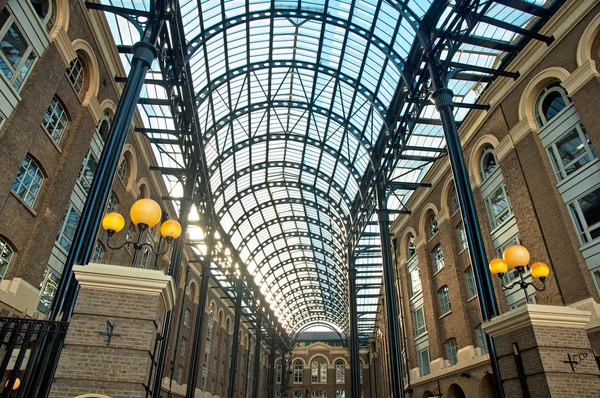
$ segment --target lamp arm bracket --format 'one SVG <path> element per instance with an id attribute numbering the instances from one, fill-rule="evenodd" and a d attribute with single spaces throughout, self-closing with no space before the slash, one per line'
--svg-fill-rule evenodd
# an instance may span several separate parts
<path id="1" fill-rule="evenodd" d="M 115 246 L 111 245 L 111 239 L 110 235 L 109 235 L 106 242 L 108 247 L 113 250 L 118 250 L 128 245 L 131 245 L 135 243 L 135 242 L 130 241 L 126 241 L 120 245 L 119 246 Z"/>

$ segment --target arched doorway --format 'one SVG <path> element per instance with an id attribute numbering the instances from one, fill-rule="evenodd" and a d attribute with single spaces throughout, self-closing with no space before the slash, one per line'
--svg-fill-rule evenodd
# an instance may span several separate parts
<path id="1" fill-rule="evenodd" d="M 464 392 L 461 387 L 457 384 L 452 384 L 448 389 L 446 396 L 449 398 L 466 398 L 466 396 Z"/>
<path id="2" fill-rule="evenodd" d="M 488 373 L 481 379 L 479 386 L 478 397 L 483 398 L 496 398 L 496 395 L 494 389 L 493 379 L 492 375 Z"/>

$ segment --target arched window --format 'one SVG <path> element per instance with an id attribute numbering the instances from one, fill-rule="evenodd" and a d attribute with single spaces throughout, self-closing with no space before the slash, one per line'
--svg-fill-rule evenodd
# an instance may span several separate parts
<path id="1" fill-rule="evenodd" d="M 22 163 L 16 178 L 12 186 L 12 191 L 24 201 L 28 206 L 32 208 L 39 193 L 44 178 L 41 170 L 37 163 L 28 155 L 27 155 Z"/>
<path id="2" fill-rule="evenodd" d="M 111 122 L 111 116 L 109 111 L 105 109 L 104 114 L 102 118 L 99 122 L 97 127 L 97 131 L 104 142 L 106 142 L 110 130 Z"/>
<path id="3" fill-rule="evenodd" d="M 445 344 L 447 356 L 450 366 L 456 365 L 458 362 L 457 354 L 458 350 L 458 346 L 455 338 L 450 338 Z"/>
<path id="4" fill-rule="evenodd" d="M 215 310 L 215 304 L 213 303 L 210 304 L 210 309 L 209 314 L 210 318 L 214 318 Z"/>
<path id="5" fill-rule="evenodd" d="M 294 363 L 294 383 L 303 383 L 303 362 L 300 360 L 296 360 Z"/>
<path id="6" fill-rule="evenodd" d="M 435 218 L 435 214 L 431 213 L 428 219 L 428 231 L 429 237 L 430 239 L 437 234 L 439 230 L 437 221 Z"/>
<path id="7" fill-rule="evenodd" d="M 484 355 L 488 353 L 487 342 L 485 333 L 482 328 L 480 324 L 476 329 L 476 332 L 478 344 L 481 350 L 481 354 Z"/>
<path id="8" fill-rule="evenodd" d="M 154 247 L 154 227 L 153 227 L 146 232 L 146 243 L 151 246 L 144 246 L 142 254 L 141 265 L 142 268 L 148 268 L 148 267 L 150 260 L 152 254 L 151 247 Z"/>
<path id="9" fill-rule="evenodd" d="M 129 172 L 129 165 L 128 161 L 127 156 L 123 156 L 123 158 L 120 163 L 117 172 L 117 174 L 119 178 L 124 185 L 128 184 L 127 183 Z"/>
<path id="10" fill-rule="evenodd" d="M 69 66 L 67 70 L 67 75 L 68 79 L 76 93 L 78 94 L 82 91 L 85 81 L 84 75 L 85 75 L 84 71 L 83 62 L 79 56 L 71 61 Z"/>
<path id="11" fill-rule="evenodd" d="M 311 396 L 313 398 L 326 398 L 327 396 L 327 395 L 326 391 L 322 391 L 318 390 L 320 391 L 312 391 Z"/>
<path id="12" fill-rule="evenodd" d="M 445 285 L 438 291 L 438 295 L 440 307 L 440 316 L 444 315 L 450 312 L 451 310 L 451 305 L 449 295 L 449 290 L 447 285 Z"/>
<path id="13" fill-rule="evenodd" d="M 66 129 L 68 123 L 68 119 L 65 110 L 58 97 L 54 96 L 51 101 L 42 120 L 42 126 L 56 145 L 58 145 Z"/>
<path id="14" fill-rule="evenodd" d="M 363 363 L 361 362 L 359 362 L 359 374 L 360 384 L 364 383 L 363 382 Z M 362 391 L 361 394 L 362 396 Z"/>
<path id="15" fill-rule="evenodd" d="M 495 157 L 494 150 L 493 146 L 487 144 L 484 149 L 480 158 L 480 176 L 482 181 L 485 181 L 493 172 L 497 166 L 497 161 Z"/>
<path id="16" fill-rule="evenodd" d="M 46 28 L 49 33 L 54 24 L 55 16 L 55 6 L 53 1 L 47 0 L 29 0 L 33 7 L 38 17 L 46 27 Z"/>
<path id="17" fill-rule="evenodd" d="M 441 270 L 444 266 L 444 259 L 441 246 L 439 243 L 433 250 L 432 252 L 432 256 L 434 269 L 433 268 L 434 273 L 435 273 Z"/>
<path id="18" fill-rule="evenodd" d="M 11 261 L 14 254 L 14 250 L 11 247 L 7 241 L 0 237 L 0 281 L 4 278 Z"/>
<path id="19" fill-rule="evenodd" d="M 6 6 L 0 13 L 0 69 L 10 83 L 16 91 L 20 91 L 34 64 L 37 58 L 33 47 L 22 32 L 24 31 L 18 24 L 15 16 L 10 13 Z"/>
<path id="20" fill-rule="evenodd" d="M 180 385 L 182 384 L 183 368 L 180 364 L 178 367 L 178 368 L 176 376 L 176 383 Z"/>
<path id="21" fill-rule="evenodd" d="M 341 360 L 337 360 L 335 364 L 336 383 L 344 383 L 345 381 L 345 363 Z"/>
<path id="22" fill-rule="evenodd" d="M 450 203 L 452 211 L 452 214 L 454 214 L 460 210 L 460 205 L 457 193 L 456 188 L 454 185 L 451 190 L 450 196 L 451 198 L 451 203 Z"/>
<path id="23" fill-rule="evenodd" d="M 105 252 L 104 246 L 103 245 L 100 241 L 96 241 L 93 254 L 92 257 L 92 262 L 97 263 L 101 263 L 103 259 Z"/>
<path id="24" fill-rule="evenodd" d="M 321 361 L 313 360 L 311 364 L 311 383 L 327 383 L 327 364 L 325 361 Z"/>
<path id="25" fill-rule="evenodd" d="M 107 200 L 106 209 L 105 208 L 105 213 L 115 212 L 119 203 L 118 199 L 115 194 L 114 191 L 111 191 Z"/>
<path id="26" fill-rule="evenodd" d="M 554 81 L 544 88 L 539 94 L 535 104 L 534 112 L 537 123 L 540 128 L 547 123 L 561 111 L 571 102 L 565 90 L 560 85 L 560 81 Z"/>
<path id="27" fill-rule="evenodd" d="M 180 347 L 180 351 L 179 353 L 180 357 L 185 357 L 186 355 L 187 343 L 187 339 L 184 337 L 183 336 L 181 342 Z"/>
<path id="28" fill-rule="evenodd" d="M 415 239 L 413 234 L 411 233 L 410 232 L 407 242 L 407 259 L 411 259 L 416 253 Z"/>
<path id="29" fill-rule="evenodd" d="M 189 328 L 190 326 L 191 312 L 190 310 L 186 308 L 184 315 L 184 319 L 183 322 L 184 326 L 188 327 Z"/>
<path id="30" fill-rule="evenodd" d="M 276 382 L 277 384 L 281 384 L 282 380 L 282 361 L 280 360 L 278 360 L 276 364 Z"/>

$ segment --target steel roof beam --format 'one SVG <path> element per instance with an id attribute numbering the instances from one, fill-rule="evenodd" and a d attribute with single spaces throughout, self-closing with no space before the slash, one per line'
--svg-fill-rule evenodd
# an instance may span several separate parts
<path id="1" fill-rule="evenodd" d="M 549 19 L 553 15 L 552 11 L 545 8 L 532 3 L 521 0 L 494 0 L 495 3 L 501 4 L 532 15 L 546 19 Z"/>

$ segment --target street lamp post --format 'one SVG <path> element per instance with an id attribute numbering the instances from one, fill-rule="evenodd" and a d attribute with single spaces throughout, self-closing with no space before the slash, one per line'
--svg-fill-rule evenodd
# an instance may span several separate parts
<path id="1" fill-rule="evenodd" d="M 111 245 L 110 240 L 114 235 L 122 230 L 125 224 L 124 218 L 121 214 L 114 212 L 109 213 L 105 215 L 102 221 L 102 226 L 107 232 L 107 246 L 113 250 L 118 250 L 129 245 L 133 247 L 134 251 L 132 262 L 132 267 L 135 267 L 139 253 L 146 245 L 154 254 L 158 256 L 166 253 L 174 239 L 177 239 L 181 234 L 181 225 L 175 220 L 165 220 L 160 227 L 162 237 L 166 240 L 167 244 L 164 249 L 156 248 L 149 243 L 142 243 L 144 232 L 158 224 L 161 218 L 162 212 L 158 203 L 151 199 L 140 199 L 133 204 L 130 210 L 130 216 L 131 220 L 138 228 L 138 235 L 136 240 L 127 240 L 122 244 L 115 246 Z"/>
<path id="2" fill-rule="evenodd" d="M 542 262 L 537 262 L 531 265 L 530 271 L 533 277 L 540 280 L 542 284 L 541 288 L 537 286 L 532 282 L 526 282 L 523 276 L 530 260 L 530 255 L 528 250 L 523 246 L 515 244 L 507 247 L 503 253 L 503 258 L 495 258 L 489 264 L 489 268 L 491 273 L 498 276 L 501 280 L 509 269 L 515 269 L 519 277 L 513 284 L 505 285 L 503 280 L 502 285 L 505 290 L 511 290 L 517 286 L 524 291 L 526 302 L 529 302 L 529 296 L 527 291 L 527 287 L 531 286 L 538 291 L 543 291 L 546 287 L 546 279 L 550 272 L 549 266 Z"/>

